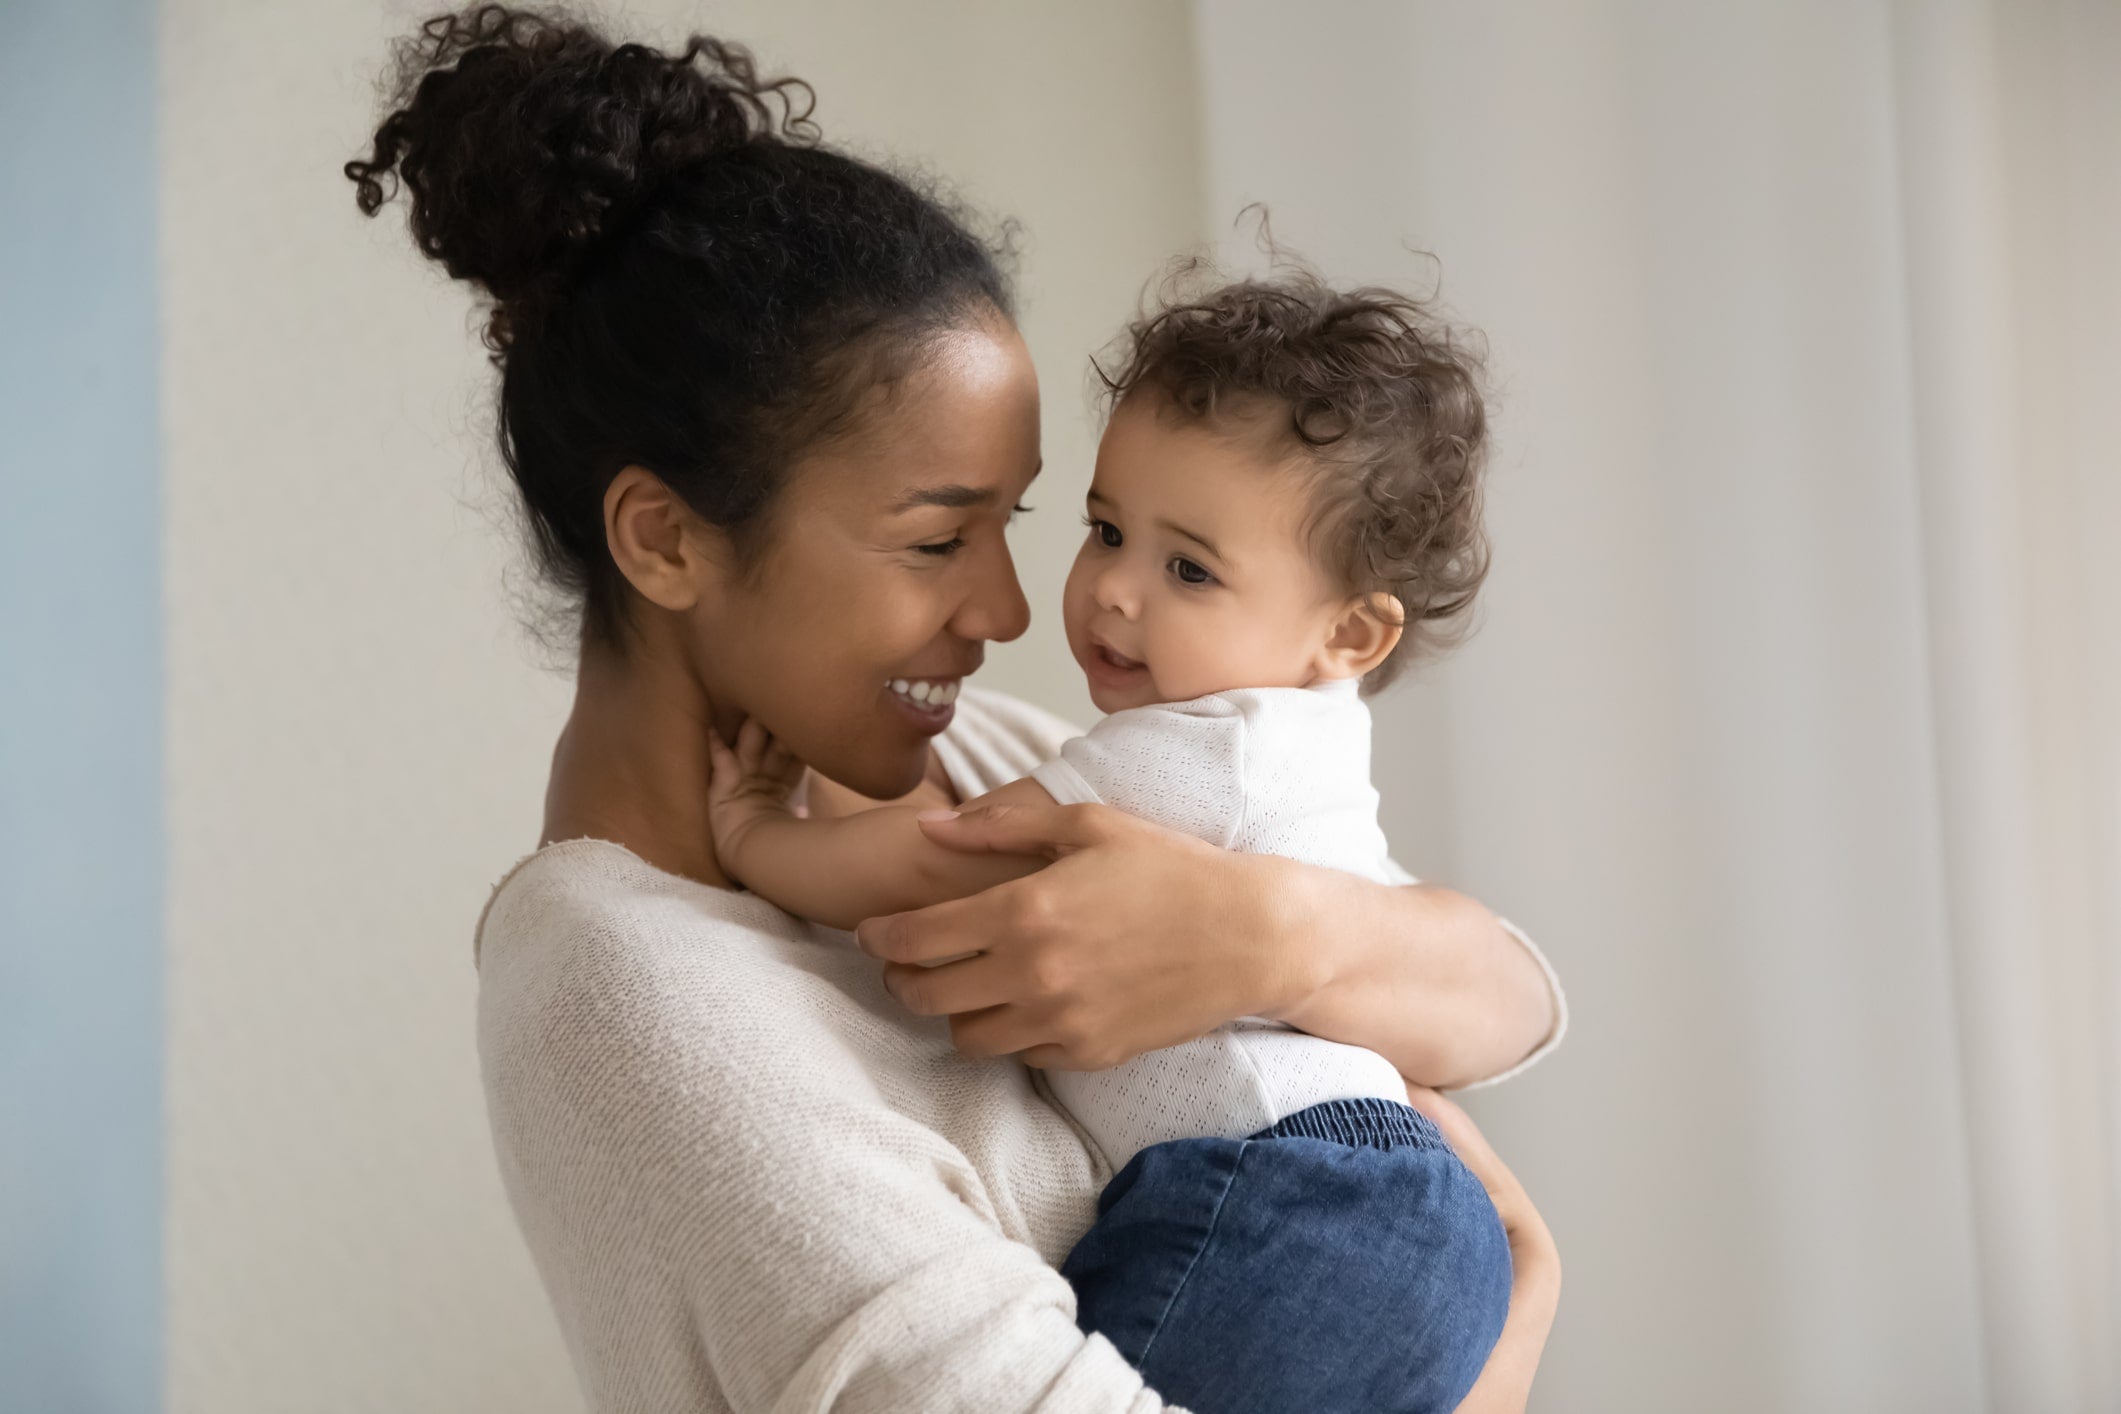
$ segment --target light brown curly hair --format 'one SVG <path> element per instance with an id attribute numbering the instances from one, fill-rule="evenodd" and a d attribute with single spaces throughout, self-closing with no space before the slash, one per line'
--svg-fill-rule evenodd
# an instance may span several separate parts
<path id="1" fill-rule="evenodd" d="M 1256 424 L 1312 483 L 1312 512 L 1304 531 L 1325 569 L 1352 595 L 1386 594 L 1399 604 L 1404 632 L 1396 648 L 1362 683 L 1365 694 L 1387 687 L 1410 663 L 1463 639 L 1468 611 L 1487 572 L 1490 550 L 1482 522 L 1481 476 L 1487 451 L 1483 348 L 1477 334 L 1450 326 L 1427 302 L 1384 287 L 1336 289 L 1303 264 L 1278 255 L 1270 276 L 1217 284 L 1206 260 L 1182 260 L 1161 283 L 1158 298 L 1119 336 L 1117 354 L 1092 362 L 1110 409 L 1139 390 L 1154 390 L 1181 416 L 1242 428 Z"/>

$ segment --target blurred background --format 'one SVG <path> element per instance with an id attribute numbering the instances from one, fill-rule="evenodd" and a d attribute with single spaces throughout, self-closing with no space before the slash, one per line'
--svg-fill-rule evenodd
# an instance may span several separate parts
<path id="1" fill-rule="evenodd" d="M 2121 272 L 2121 5 L 2106 2 L 1385 3 L 670 1 L 597 8 L 626 37 L 726 34 L 814 84 L 828 140 L 940 176 L 985 215 L 1023 223 L 1022 321 L 1045 384 L 1047 471 L 1015 536 L 1037 623 L 981 679 L 1087 721 L 1055 612 L 1095 438 L 1084 373 L 1165 258 L 1192 248 L 1255 259 L 1240 208 L 1265 201 L 1276 237 L 1341 278 L 1429 289 L 1490 339 L 1496 393 L 1495 568 L 1472 642 L 1378 702 L 1378 782 L 1399 859 L 1483 898 L 1541 939 L 1571 991 L 1572 1032 L 1556 1056 L 1470 1105 L 1551 1221 L 1568 1277 L 1534 1406 L 1545 1411 L 2121 1410 Z M 521 579 L 469 299 L 413 253 L 397 207 L 365 222 L 338 167 L 367 142 L 385 48 L 432 7 L 370 0 L 6 0 L 0 68 L 0 1411 L 570 1411 L 579 1407 L 563 1348 L 494 1172 L 473 1053 L 471 927 L 491 883 L 536 842 L 545 765 L 571 686 L 519 625 Z"/>

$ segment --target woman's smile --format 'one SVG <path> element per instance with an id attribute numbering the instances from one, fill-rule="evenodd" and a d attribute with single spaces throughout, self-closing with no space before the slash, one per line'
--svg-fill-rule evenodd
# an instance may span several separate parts
<path id="1" fill-rule="evenodd" d="M 938 733 L 947 727 L 954 713 L 954 704 L 961 690 L 962 678 L 954 676 L 943 678 L 893 678 L 886 685 L 887 694 L 914 722 L 925 734 Z"/>

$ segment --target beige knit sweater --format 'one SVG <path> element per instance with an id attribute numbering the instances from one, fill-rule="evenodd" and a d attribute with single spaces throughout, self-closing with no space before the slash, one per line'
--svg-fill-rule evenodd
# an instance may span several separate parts
<path id="1" fill-rule="evenodd" d="M 958 1056 L 944 1020 L 907 1015 L 882 988 L 878 966 L 840 933 L 796 920 L 756 898 L 663 873 L 615 844 L 582 839 L 543 848 L 503 878 L 478 926 L 479 1048 L 500 1172 L 555 1309 L 589 1408 L 599 1414 L 721 1411 L 1148 1414 L 1167 1407 L 1104 1339 L 1076 1328 L 1072 1290 L 1054 1269 L 1090 1224 L 1107 1168 L 1019 1063 Z M 969 688 L 937 749 L 964 798 L 1023 775 L 1073 733 L 1064 723 L 1015 700 Z"/>

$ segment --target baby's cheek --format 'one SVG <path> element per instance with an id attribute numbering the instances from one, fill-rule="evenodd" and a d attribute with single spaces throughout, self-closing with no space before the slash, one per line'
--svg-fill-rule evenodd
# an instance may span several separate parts
<path id="1" fill-rule="evenodd" d="M 1244 652 L 1232 625 L 1204 616 L 1193 622 L 1172 626 L 1178 631 L 1165 633 L 1165 650 L 1156 671 L 1160 693 L 1166 700 L 1183 701 L 1245 682 Z"/>

